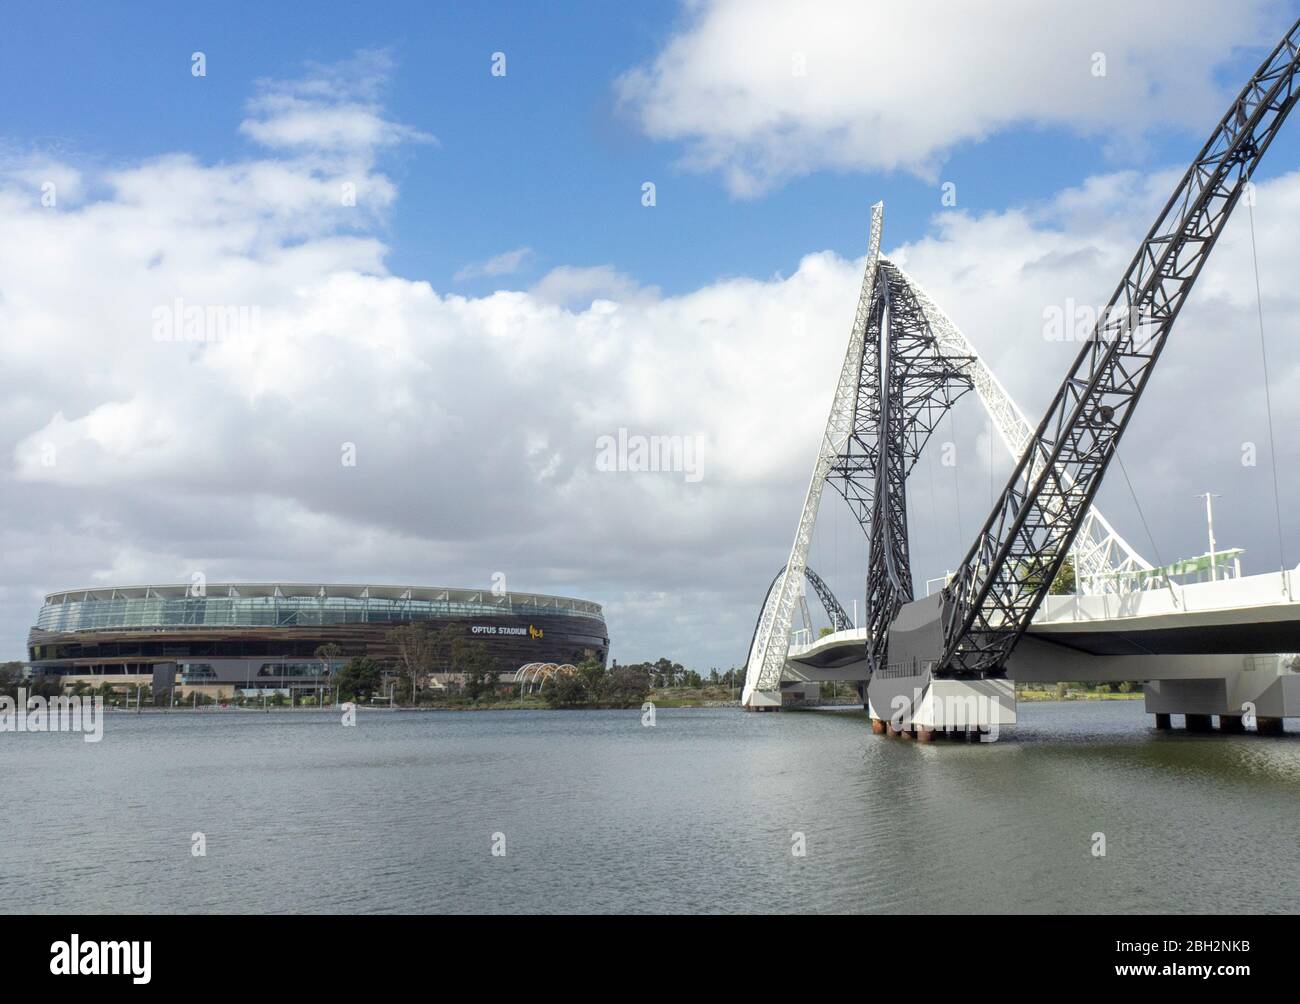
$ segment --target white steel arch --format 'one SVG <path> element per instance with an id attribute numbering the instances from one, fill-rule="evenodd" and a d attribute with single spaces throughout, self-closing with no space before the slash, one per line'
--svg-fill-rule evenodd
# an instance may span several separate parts
<path id="1" fill-rule="evenodd" d="M 816 460 L 784 576 L 764 607 L 747 664 L 742 703 L 748 706 L 779 705 L 779 694 L 774 698 L 761 695 L 777 693 L 789 645 L 789 638 L 800 585 L 804 579 L 808 552 L 826 478 L 834 461 L 847 447 L 857 407 L 859 373 L 861 369 L 868 317 L 873 297 L 883 219 L 883 201 L 873 205 L 867 261 L 856 315 L 820 449 Z"/>
<path id="2" fill-rule="evenodd" d="M 882 259 L 902 277 L 916 296 L 936 337 L 945 353 L 958 357 L 971 357 L 963 367 L 974 383 L 976 390 L 1013 461 L 1018 461 L 1033 433 L 1024 415 L 965 336 L 919 285 L 897 263 Z M 1090 506 L 1072 548 L 1072 557 L 1077 579 L 1084 593 L 1118 592 L 1143 587 L 1134 573 L 1154 567 L 1118 534 L 1096 506 Z M 1157 577 L 1141 577 L 1141 582 L 1160 585 Z"/>
<path id="3" fill-rule="evenodd" d="M 573 664 L 535 663 L 524 664 L 516 673 L 515 682 L 521 688 L 520 695 L 528 693 L 533 689 L 540 689 L 546 680 L 560 676 L 576 674 L 577 670 Z"/>

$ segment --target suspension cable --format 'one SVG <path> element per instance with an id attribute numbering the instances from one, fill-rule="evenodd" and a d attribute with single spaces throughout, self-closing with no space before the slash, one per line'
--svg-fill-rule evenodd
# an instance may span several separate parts
<path id="1" fill-rule="evenodd" d="M 931 504 L 932 534 L 934 539 L 938 538 L 939 524 L 937 512 L 937 495 L 935 474 L 934 469 L 935 465 L 934 452 L 932 447 L 927 453 L 927 467 L 929 483 L 929 492 Z M 927 596 L 928 594 L 928 579 L 927 581 Z"/>
<path id="2" fill-rule="evenodd" d="M 1139 501 L 1121 456 L 1117 448 L 1115 452 L 1115 459 L 1119 466 L 1147 537 L 1152 553 L 1156 560 L 1157 567 L 1163 570 L 1165 565 L 1161 557 L 1144 512 Z M 1169 578 L 1168 574 L 1161 574 L 1177 607 L 1179 605 L 1177 595 Z"/>
<path id="3" fill-rule="evenodd" d="M 933 450 L 929 450 L 927 464 L 932 517 L 932 522 L 936 536 L 938 531 L 937 502 L 937 496 L 934 469 L 934 455 Z"/>
<path id="4" fill-rule="evenodd" d="M 1279 562 L 1279 570 L 1283 578 L 1283 588 L 1286 588 L 1285 565 L 1275 444 L 1271 403 L 1270 382 L 1262 304 L 1262 299 L 1253 213 L 1253 197 L 1246 200 L 1250 225 L 1251 244 L 1257 299 L 1257 308 L 1260 345 L 1264 374 L 1264 387 L 1269 443 L 1270 463 L 1274 496 Z"/>
<path id="5" fill-rule="evenodd" d="M 991 508 L 995 503 L 994 451 L 993 442 L 994 431 L 992 427 L 992 421 L 991 416 L 986 422 L 988 441 L 989 496 L 990 504 Z"/>
<path id="6" fill-rule="evenodd" d="M 835 545 L 833 551 L 832 561 L 835 586 L 832 591 L 842 585 L 839 579 L 839 529 L 841 505 L 847 506 L 847 502 L 842 498 L 834 501 L 833 510 L 833 528 Z M 833 622 L 835 615 L 830 615 Z"/>
<path id="7" fill-rule="evenodd" d="M 953 476 L 954 482 L 954 495 L 956 502 L 957 528 L 959 541 L 958 546 L 959 553 L 966 539 L 964 534 L 960 493 L 960 479 L 958 475 L 955 453 L 956 447 L 954 426 L 951 415 L 951 408 L 945 416 L 948 423 L 949 429 L 950 442 L 954 450 Z"/>

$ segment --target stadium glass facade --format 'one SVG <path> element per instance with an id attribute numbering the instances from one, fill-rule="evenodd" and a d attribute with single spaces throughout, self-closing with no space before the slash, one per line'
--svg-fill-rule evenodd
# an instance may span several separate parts
<path id="1" fill-rule="evenodd" d="M 508 676 L 525 664 L 539 662 L 576 663 L 588 658 L 607 660 L 609 641 L 600 604 L 567 597 L 446 588 L 373 585 L 228 583 L 202 586 L 109 587 L 48 594 L 27 639 L 32 672 L 94 683 L 104 677 L 196 689 L 214 694 L 239 689 L 311 689 L 329 675 L 325 664 L 314 655 L 319 646 L 333 642 L 342 650 L 332 669 L 355 656 L 369 656 L 392 666 L 398 657 L 390 633 L 395 626 L 415 622 L 461 626 L 463 637 L 483 641 L 498 670 Z M 449 652 L 439 652 L 435 673 L 455 674 Z"/>

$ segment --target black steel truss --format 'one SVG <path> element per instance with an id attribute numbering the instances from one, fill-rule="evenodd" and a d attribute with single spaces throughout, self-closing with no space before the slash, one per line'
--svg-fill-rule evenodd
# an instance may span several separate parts
<path id="1" fill-rule="evenodd" d="M 805 566 L 804 573 L 807 582 L 811 584 L 831 622 L 832 629 L 836 631 L 848 630 L 853 627 L 852 621 L 842 605 L 825 582 L 811 567 Z M 762 620 L 762 613 L 775 587 L 785 573 L 788 566 L 783 566 L 773 578 L 764 597 L 748 651 L 752 651 L 755 639 Z"/>
<path id="2" fill-rule="evenodd" d="M 932 346 L 936 359 L 942 358 L 936 342 L 925 321 L 914 293 L 888 259 L 881 258 L 878 263 L 876 286 L 866 328 L 864 351 L 858 377 L 858 390 L 852 431 L 844 450 L 830 467 L 826 479 L 846 501 L 863 531 L 870 540 L 876 485 L 876 469 L 882 408 L 881 364 L 886 303 L 893 300 L 906 315 L 905 322 L 913 331 L 923 331 L 927 346 Z M 910 459 L 902 475 L 907 475 L 942 415 L 956 398 L 943 402 L 931 389 L 926 393 L 917 393 L 919 384 L 902 388 L 908 398 L 926 398 L 918 407 L 904 401 L 901 412 L 923 416 L 923 420 L 909 427 L 908 435 L 913 447 L 906 452 Z M 974 357 L 952 357 L 951 363 L 970 361 Z M 923 382 L 928 375 L 917 370 L 916 379 Z"/>
<path id="3" fill-rule="evenodd" d="M 821 577 L 809 567 L 805 565 L 805 577 L 816 593 L 824 609 L 831 621 L 831 625 L 834 631 L 848 630 L 853 626 L 850 618 L 844 608 Z"/>
<path id="4" fill-rule="evenodd" d="M 1240 93 L 1186 173 L 1140 247 L 1092 335 L 1076 359 L 959 570 L 944 592 L 944 649 L 937 673 L 998 675 L 1050 587 L 1087 512 L 1179 312 L 1245 186 L 1299 96 L 1295 83 L 1300 72 L 1300 21 L 1296 22 Z"/>
<path id="5" fill-rule="evenodd" d="M 845 499 L 863 531 L 869 538 L 874 497 L 881 408 L 880 393 L 880 361 L 881 327 L 884 316 L 882 261 L 878 263 L 876 283 L 866 325 L 862 362 L 859 368 L 853 425 L 846 446 L 829 470 L 827 480 Z"/>
<path id="6" fill-rule="evenodd" d="M 968 371 L 974 360 L 972 356 L 949 356 L 943 352 L 912 289 L 894 267 L 883 261 L 879 272 L 885 322 L 879 344 L 868 347 L 876 358 L 875 371 L 883 376 L 876 392 L 880 431 L 872 503 L 866 609 L 869 664 L 873 672 L 887 661 L 888 628 L 902 605 L 913 598 L 906 502 L 906 480 L 942 416 L 974 385 Z"/>

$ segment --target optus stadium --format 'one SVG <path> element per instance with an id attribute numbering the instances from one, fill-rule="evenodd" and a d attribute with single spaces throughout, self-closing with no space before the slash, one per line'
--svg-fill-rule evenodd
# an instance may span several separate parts
<path id="1" fill-rule="evenodd" d="M 27 640 L 32 672 L 65 682 L 144 684 L 219 697 L 238 691 L 307 690 L 322 684 L 329 670 L 315 654 L 320 646 L 333 642 L 342 651 L 330 668 L 336 669 L 353 656 L 369 656 L 396 669 L 398 654 L 390 632 L 399 625 L 422 621 L 437 629 L 449 624 L 460 625 L 465 638 L 483 642 L 506 682 L 524 665 L 608 659 L 609 639 L 600 604 L 574 598 L 441 587 L 281 583 L 223 583 L 204 586 L 164 585 L 83 589 L 48 594 Z M 435 652 L 434 681 L 456 677 L 449 650 Z"/>

